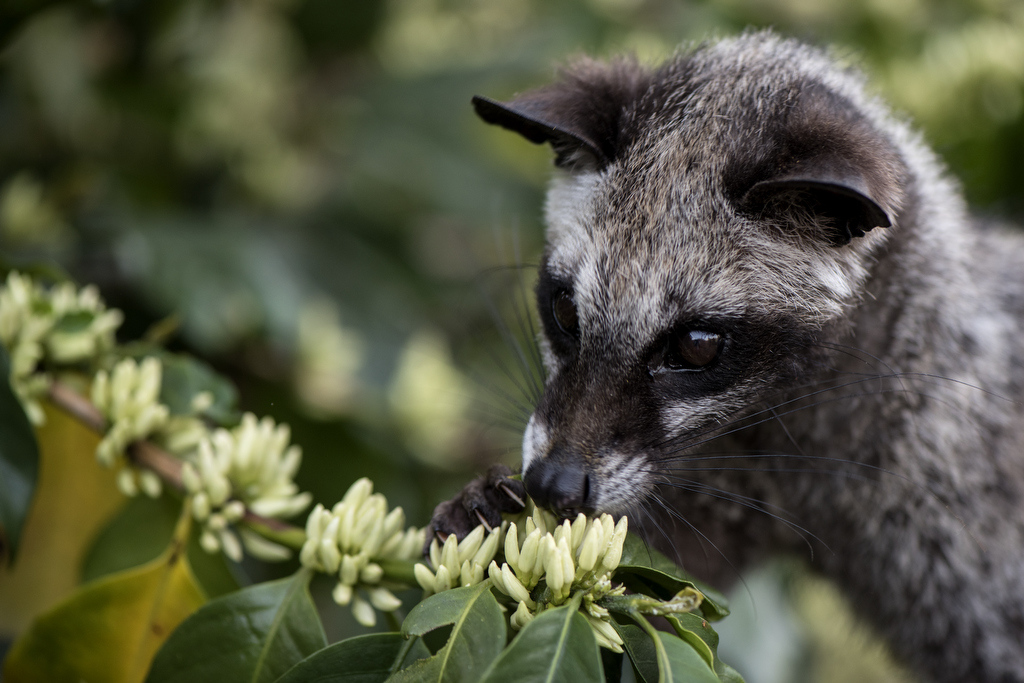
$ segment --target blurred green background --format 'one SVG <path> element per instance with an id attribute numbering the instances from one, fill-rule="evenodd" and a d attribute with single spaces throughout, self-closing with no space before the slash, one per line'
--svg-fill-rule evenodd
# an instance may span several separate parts
<path id="1" fill-rule="evenodd" d="M 915 121 L 961 179 L 977 212 L 1013 219 L 1024 211 L 1024 3 L 1014 0 L 719 0 L 101 0 L 60 2 L 5 0 L 0 5 L 0 248 L 4 268 L 45 262 L 100 287 L 111 304 L 126 310 L 125 339 L 172 315 L 180 323 L 170 345 L 203 357 L 238 383 L 243 407 L 290 423 L 306 457 L 298 482 L 324 503 L 334 502 L 356 477 L 367 475 L 418 524 L 483 465 L 501 458 L 513 463 L 536 369 L 523 369 L 506 336 L 529 336 L 523 303 L 541 246 L 540 206 L 551 155 L 474 119 L 468 101 L 476 92 L 500 98 L 549 80 L 557 63 L 582 52 L 604 56 L 629 50 L 652 63 L 669 55 L 679 43 L 765 26 L 837 49 L 839 54 L 862 65 L 881 94 Z M 870 674 L 834 663 L 850 652 L 847 625 L 828 644 L 819 623 L 840 624 L 829 591 L 784 565 L 755 576 L 737 601 L 758 605 L 758 615 L 732 628 L 744 648 L 776 652 L 780 670 L 751 671 L 732 658 L 750 682 L 811 680 L 898 680 L 885 666 Z M 352 629 L 346 610 L 324 610 L 333 637 Z"/>

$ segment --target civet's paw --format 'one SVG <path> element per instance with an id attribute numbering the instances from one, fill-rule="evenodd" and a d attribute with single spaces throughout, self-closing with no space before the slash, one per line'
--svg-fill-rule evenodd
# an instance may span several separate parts
<path id="1" fill-rule="evenodd" d="M 521 481 L 511 478 L 513 471 L 505 465 L 494 465 L 484 474 L 474 479 L 458 494 L 450 500 L 440 503 L 435 509 L 429 526 L 424 550 L 425 554 L 433 538 L 442 542 L 452 533 L 460 540 L 481 523 L 489 530 L 501 525 L 501 513 L 520 513 L 524 508 L 527 497 L 524 485 Z"/>

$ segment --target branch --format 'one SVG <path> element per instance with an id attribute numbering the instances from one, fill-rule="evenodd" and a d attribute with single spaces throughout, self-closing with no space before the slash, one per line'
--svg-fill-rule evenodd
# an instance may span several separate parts
<path id="1" fill-rule="evenodd" d="M 129 446 L 129 456 L 133 462 L 154 472 L 165 482 L 179 491 L 184 489 L 181 475 L 182 461 L 150 441 L 137 441 Z M 102 414 L 90 401 L 61 382 L 52 381 L 48 393 L 48 398 L 56 406 L 78 420 L 97 433 L 104 434 L 108 428 L 107 421 Z M 244 519 L 254 531 L 271 540 L 275 540 L 295 548 L 299 534 L 304 539 L 305 535 L 303 529 L 277 519 L 264 517 L 247 510 Z"/>

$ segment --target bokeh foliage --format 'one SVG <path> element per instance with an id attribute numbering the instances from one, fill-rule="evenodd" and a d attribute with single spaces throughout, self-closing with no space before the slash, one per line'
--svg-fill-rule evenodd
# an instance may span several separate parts
<path id="1" fill-rule="evenodd" d="M 298 482 L 319 501 L 334 501 L 357 476 L 369 476 L 422 524 L 433 503 L 457 489 L 479 464 L 502 456 L 512 461 L 529 383 L 500 332 L 503 323 L 516 331 L 541 244 L 540 207 L 550 154 L 473 119 L 470 95 L 504 96 L 550 79 L 554 65 L 574 54 L 632 51 L 647 61 L 666 57 L 679 43 L 764 25 L 835 48 L 863 67 L 878 91 L 914 120 L 951 166 L 978 211 L 1011 218 L 1024 212 L 1024 4 L 1016 0 L 502 0 L 13 0 L 0 6 L 0 266 L 43 264 L 100 286 L 110 303 L 127 311 L 126 338 L 173 334 L 172 345 L 198 353 L 238 382 L 244 408 L 291 423 L 306 457 Z"/>

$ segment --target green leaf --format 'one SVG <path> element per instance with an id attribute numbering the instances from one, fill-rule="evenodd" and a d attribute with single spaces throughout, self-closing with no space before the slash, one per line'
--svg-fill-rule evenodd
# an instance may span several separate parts
<path id="1" fill-rule="evenodd" d="M 83 581 L 93 580 L 107 574 L 139 565 L 158 556 L 171 537 L 181 510 L 181 500 L 165 494 L 156 500 L 142 495 L 131 499 L 118 515 L 98 534 L 83 564 L 82 573 Z M 208 597 L 218 597 L 239 589 L 239 584 L 226 562 L 223 553 L 209 554 L 198 545 L 199 530 L 193 529 L 188 545 L 188 559 L 194 575 Z"/>
<path id="2" fill-rule="evenodd" d="M 236 406 L 237 400 L 237 391 L 232 383 L 212 370 L 208 365 L 197 359 L 190 356 L 172 354 L 164 352 L 159 355 L 164 368 L 161 387 L 161 401 L 167 405 L 173 414 L 186 414 L 191 412 L 191 401 L 198 394 L 205 391 L 211 393 L 214 399 L 212 405 L 202 414 L 221 425 L 232 424 L 238 421 Z"/>
<path id="3" fill-rule="evenodd" d="M 176 626 L 203 603 L 204 598 L 191 573 L 181 545 L 175 542 L 161 557 L 146 565 L 87 584 L 54 609 L 40 617 L 14 645 L 4 667 L 3 678 L 10 683 L 39 683 L 91 681 L 110 683 L 137 683 L 143 680 L 154 654 Z"/>
<path id="4" fill-rule="evenodd" d="M 20 544 L 22 532 L 36 485 L 39 468 L 39 450 L 33 431 L 21 405 L 9 383 L 10 367 L 7 350 L 0 344 L 0 437 L 0 532 L 0 561 L 7 555 L 13 560 Z"/>
<path id="5" fill-rule="evenodd" d="M 630 624 L 622 624 L 614 623 L 615 627 L 624 641 L 624 649 L 640 679 L 645 683 L 657 683 L 659 679 L 657 657 L 653 643 L 647 634 L 637 626 Z"/>
<path id="6" fill-rule="evenodd" d="M 83 310 L 63 315 L 54 326 L 53 331 L 72 334 L 87 330 L 95 318 L 95 313 L 87 310 Z"/>
<path id="7" fill-rule="evenodd" d="M 657 647 L 650 636 L 643 630 L 633 625 L 616 625 L 624 641 L 626 651 L 636 670 L 646 683 L 721 683 L 719 678 L 700 654 L 689 644 L 673 634 L 661 632 L 656 633 L 662 647 L 662 658 L 659 659 Z"/>
<path id="8" fill-rule="evenodd" d="M 397 658 L 404 654 L 402 664 L 407 666 L 418 660 L 430 657 L 430 652 L 418 637 L 411 643 L 399 633 L 380 633 L 354 637 L 334 644 L 311 655 L 288 670 L 276 683 L 381 683 L 386 680 Z"/>
<path id="9" fill-rule="evenodd" d="M 489 582 L 476 586 L 453 589 L 432 596 L 415 607 L 403 623 L 403 632 L 406 636 L 422 635 L 441 626 L 451 625 L 452 629 L 447 643 L 433 656 L 399 671 L 387 680 L 396 683 L 443 681 L 447 683 L 476 683 L 505 646 L 507 635 L 505 621 L 497 602 L 490 591 Z"/>
<path id="10" fill-rule="evenodd" d="M 140 565 L 153 559 L 161 553 L 172 536 L 183 505 L 169 496 L 153 499 L 146 496 L 138 496 L 129 500 L 123 508 L 97 536 L 82 564 L 82 581 L 90 581 L 111 573 Z"/>
<path id="11" fill-rule="evenodd" d="M 301 570 L 292 577 L 256 585 L 211 601 L 188 619 L 174 632 L 157 655 L 146 681 L 150 683 L 190 683 L 196 681 L 217 681 L 221 683 L 271 683 L 300 661 L 326 646 L 326 638 L 308 590 L 310 575 L 307 570 Z"/>
<path id="12" fill-rule="evenodd" d="M 719 641 L 719 636 L 703 618 L 693 612 L 675 615 L 670 615 L 666 617 L 668 621 L 679 637 L 688 642 L 697 650 L 718 675 L 721 680 L 727 683 L 744 683 L 742 676 L 718 657 L 717 649 Z"/>
<path id="13" fill-rule="evenodd" d="M 532 682 L 550 683 L 561 682 L 567 683 L 586 682 L 602 683 L 605 679 L 600 652 L 592 630 L 586 619 L 579 613 L 577 605 L 572 604 L 543 612 L 531 621 L 493 663 L 484 678 L 485 683 L 509 683 Z"/>
<path id="14" fill-rule="evenodd" d="M 700 591 L 704 596 L 700 609 L 704 618 L 710 621 L 716 621 L 727 616 L 729 612 L 725 598 L 715 590 L 701 584 L 687 575 L 675 563 L 653 548 L 637 535 L 628 533 L 624 543 L 622 557 L 613 579 L 623 583 L 633 591 L 653 595 L 662 599 L 668 599 L 686 587 L 692 587 Z"/>

